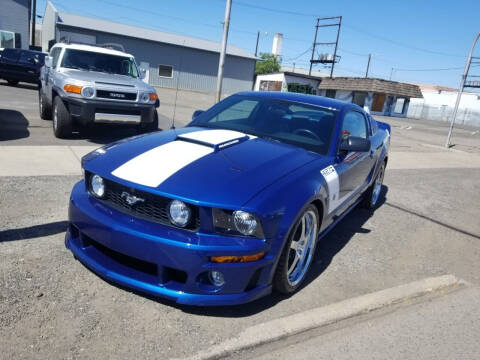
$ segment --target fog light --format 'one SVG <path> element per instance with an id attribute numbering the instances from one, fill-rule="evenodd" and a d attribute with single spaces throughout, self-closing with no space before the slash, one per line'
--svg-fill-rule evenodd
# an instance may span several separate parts
<path id="1" fill-rule="evenodd" d="M 225 283 L 224 275 L 221 272 L 217 271 L 210 271 L 208 274 L 209 280 L 213 285 L 219 287 L 224 285 Z"/>

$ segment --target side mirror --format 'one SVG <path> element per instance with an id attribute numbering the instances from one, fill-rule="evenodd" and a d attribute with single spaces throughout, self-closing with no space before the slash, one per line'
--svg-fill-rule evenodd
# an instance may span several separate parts
<path id="1" fill-rule="evenodd" d="M 204 110 L 198 110 L 194 111 L 194 112 L 192 116 L 192 120 L 194 119 L 203 113 L 204 113 Z"/>
<path id="2" fill-rule="evenodd" d="M 350 136 L 347 138 L 343 139 L 339 147 L 340 151 L 349 152 L 366 152 L 370 151 L 371 147 L 371 143 L 370 140 L 359 137 L 354 136 Z"/>
<path id="3" fill-rule="evenodd" d="M 139 69 L 140 75 L 140 77 L 142 80 L 145 79 L 146 75 L 146 69 L 142 68 Z"/>
<path id="4" fill-rule="evenodd" d="M 49 56 L 45 58 L 45 66 L 50 68 L 51 66 L 52 68 L 52 57 Z"/>

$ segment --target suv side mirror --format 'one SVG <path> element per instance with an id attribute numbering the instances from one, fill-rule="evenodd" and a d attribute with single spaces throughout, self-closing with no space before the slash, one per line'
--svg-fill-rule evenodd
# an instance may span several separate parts
<path id="1" fill-rule="evenodd" d="M 52 65 L 52 57 L 48 56 L 45 59 L 45 66 L 50 68 Z"/>
<path id="2" fill-rule="evenodd" d="M 348 138 L 344 138 L 341 143 L 339 149 L 340 151 L 351 152 L 366 152 L 370 151 L 371 147 L 371 143 L 369 139 L 353 136 L 349 136 Z"/>
<path id="3" fill-rule="evenodd" d="M 192 116 L 192 120 L 194 119 L 203 113 L 204 113 L 204 110 L 198 110 L 194 111 L 194 112 Z"/>
<path id="4" fill-rule="evenodd" d="M 146 75 L 146 69 L 142 68 L 139 69 L 140 75 L 140 77 L 142 80 L 145 79 Z"/>

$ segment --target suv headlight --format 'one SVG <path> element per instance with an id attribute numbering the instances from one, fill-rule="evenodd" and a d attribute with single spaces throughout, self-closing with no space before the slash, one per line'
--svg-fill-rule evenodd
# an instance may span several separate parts
<path id="1" fill-rule="evenodd" d="M 144 103 L 150 102 L 148 101 L 150 100 L 149 93 L 142 93 L 141 98 L 140 96 L 140 101 Z"/>
<path id="2" fill-rule="evenodd" d="M 233 211 L 220 209 L 213 209 L 213 220 L 216 231 L 219 232 L 235 235 L 241 235 L 259 238 L 264 238 L 263 230 L 260 222 L 257 216 L 248 212 L 240 210 Z"/>
<path id="3" fill-rule="evenodd" d="M 90 87 L 83 87 L 81 93 L 82 91 L 82 95 L 87 98 L 90 98 L 94 96 L 95 92 L 94 88 Z"/>

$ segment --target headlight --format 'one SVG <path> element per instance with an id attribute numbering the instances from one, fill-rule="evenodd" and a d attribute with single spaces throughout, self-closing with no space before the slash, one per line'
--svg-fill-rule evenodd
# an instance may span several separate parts
<path id="1" fill-rule="evenodd" d="M 181 227 L 186 227 L 190 221 L 191 215 L 191 211 L 189 207 L 183 202 L 178 200 L 173 200 L 169 206 L 169 217 L 171 222 L 175 225 Z"/>
<path id="2" fill-rule="evenodd" d="M 100 198 L 104 196 L 105 192 L 105 187 L 103 178 L 98 175 L 93 175 L 90 180 L 90 188 L 92 193 L 96 196 Z"/>
<path id="3" fill-rule="evenodd" d="M 141 102 L 146 103 L 150 100 L 149 93 L 143 93 L 140 98 Z"/>
<path id="4" fill-rule="evenodd" d="M 256 231 L 258 224 L 256 219 L 254 215 L 250 213 L 244 211 L 238 210 L 240 211 L 234 211 L 233 214 L 234 224 L 237 230 L 241 233 L 248 236 L 253 235 Z"/>
<path id="5" fill-rule="evenodd" d="M 235 211 L 218 209 L 214 208 L 212 213 L 214 226 L 216 231 L 232 235 L 242 235 L 255 237 L 260 239 L 264 238 L 263 230 L 258 217 L 251 213 L 239 210 Z"/>
<path id="6" fill-rule="evenodd" d="M 81 92 L 84 97 L 89 98 L 93 97 L 95 93 L 95 90 L 91 87 L 83 87 Z"/>

